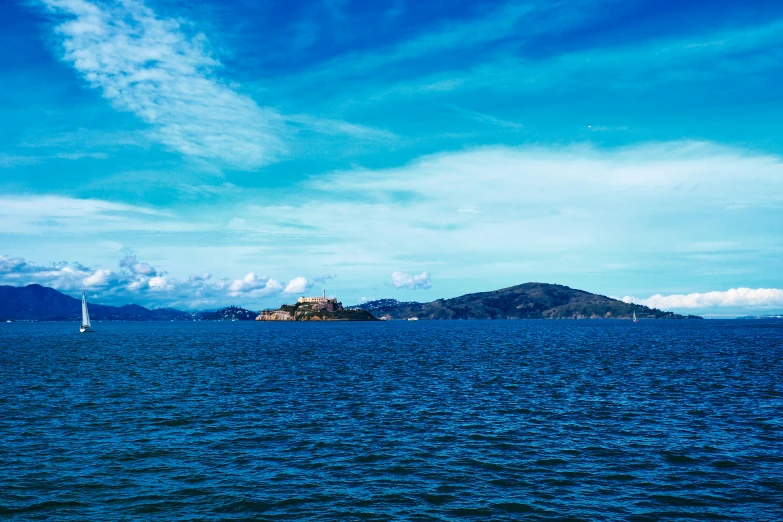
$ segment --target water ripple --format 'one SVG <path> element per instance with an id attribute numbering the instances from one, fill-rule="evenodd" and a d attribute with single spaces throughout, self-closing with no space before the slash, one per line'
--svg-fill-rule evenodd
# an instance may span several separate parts
<path id="1" fill-rule="evenodd" d="M 783 512 L 783 323 L 762 321 L 683 321 L 679 322 L 569 321 L 426 322 L 368 324 L 180 323 L 97 323 L 95 334 L 80 335 L 71 324 L 2 324 L 0 337 L 0 516 L 39 520 L 127 519 L 502 520 L 782 520 Z"/>

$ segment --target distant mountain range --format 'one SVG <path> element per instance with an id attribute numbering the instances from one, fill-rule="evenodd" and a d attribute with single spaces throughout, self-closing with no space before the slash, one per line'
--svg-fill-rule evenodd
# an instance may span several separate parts
<path id="1" fill-rule="evenodd" d="M 560 285 L 537 283 L 528 283 L 494 291 L 469 294 L 450 299 L 440 299 L 428 303 L 402 302 L 392 299 L 382 299 L 347 308 L 367 310 L 377 318 L 406 319 L 412 317 L 423 319 L 554 319 L 605 318 L 630 319 L 635 311 L 638 319 L 670 319 L 701 318 L 697 316 L 684 316 L 618 300 Z M 0 286 L 0 320 L 54 321 L 63 320 L 79 321 L 81 314 L 81 301 L 53 289 L 34 284 L 23 287 Z M 149 309 L 133 304 L 117 307 L 88 303 L 92 320 L 165 321 L 254 320 L 258 313 L 238 307 L 230 307 L 215 311 L 185 312 L 169 308 Z"/>
<path id="2" fill-rule="evenodd" d="M 672 319 L 701 318 L 697 316 L 686 316 L 625 302 L 561 285 L 538 283 L 527 283 L 493 291 L 469 294 L 450 299 L 440 299 L 428 303 L 400 302 L 393 299 L 385 299 L 364 303 L 355 307 L 370 311 L 379 318 L 385 316 L 392 319 L 403 319 L 414 317 L 421 319 L 559 319 L 600 318 L 630 319 L 635 311 L 638 319 Z"/>
<path id="3" fill-rule="evenodd" d="M 0 286 L 0 320 L 53 321 L 68 320 L 79 321 L 81 317 L 81 301 L 48 287 L 33 284 L 24 287 Z M 134 304 L 117 307 L 88 303 L 91 320 L 160 321 L 226 320 L 254 320 L 258 313 L 236 307 L 230 307 L 215 311 L 186 312 L 168 308 L 150 309 Z"/>

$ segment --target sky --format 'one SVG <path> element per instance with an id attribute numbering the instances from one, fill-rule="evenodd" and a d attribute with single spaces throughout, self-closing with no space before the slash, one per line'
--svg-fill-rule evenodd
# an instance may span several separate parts
<path id="1" fill-rule="evenodd" d="M 560 284 L 665 309 L 714 316 L 783 313 L 783 109 L 779 92 L 783 76 L 783 2 L 584 0 L 470 2 L 231 0 L 188 2 L 181 0 L 8 0 L 0 8 L 0 285 L 40 284 L 102 303 L 204 309 L 233 304 L 259 310 L 324 290 L 348 305 L 379 298 L 427 301 L 534 281 Z"/>

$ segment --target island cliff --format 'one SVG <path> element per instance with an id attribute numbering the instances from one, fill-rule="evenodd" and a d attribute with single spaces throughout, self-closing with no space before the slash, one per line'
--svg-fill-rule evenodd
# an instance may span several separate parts
<path id="1" fill-rule="evenodd" d="M 300 297 L 295 305 L 283 305 L 277 310 L 264 310 L 256 317 L 256 321 L 372 321 L 377 320 L 370 312 L 360 309 L 345 309 L 336 299 L 323 297 Z"/>

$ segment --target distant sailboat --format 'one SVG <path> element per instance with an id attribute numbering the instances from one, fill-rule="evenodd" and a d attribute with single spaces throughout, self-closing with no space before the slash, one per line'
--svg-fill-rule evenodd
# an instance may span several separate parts
<path id="1" fill-rule="evenodd" d="M 634 309 L 633 314 L 633 321 L 634 323 L 638 322 L 638 320 Z"/>
<path id="2" fill-rule="evenodd" d="M 82 324 L 80 328 L 80 332 L 82 333 L 86 332 L 91 329 L 91 325 L 86 299 L 86 294 L 83 290 L 82 305 Z"/>

